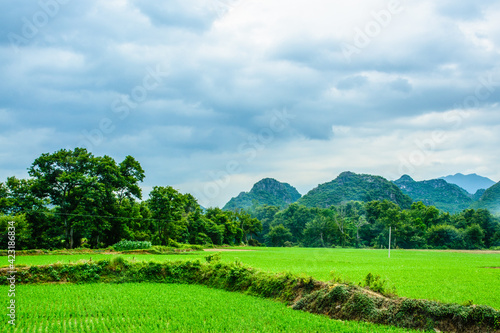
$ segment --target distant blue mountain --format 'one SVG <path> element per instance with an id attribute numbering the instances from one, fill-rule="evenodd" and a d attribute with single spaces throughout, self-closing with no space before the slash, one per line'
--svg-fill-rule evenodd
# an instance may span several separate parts
<path id="1" fill-rule="evenodd" d="M 458 172 L 457 174 L 444 177 L 440 177 L 440 179 L 443 179 L 449 183 L 457 185 L 467 191 L 471 194 L 475 194 L 478 190 L 483 189 L 487 189 L 497 183 L 488 178 L 480 176 L 474 173 L 475 174 L 464 175 Z"/>

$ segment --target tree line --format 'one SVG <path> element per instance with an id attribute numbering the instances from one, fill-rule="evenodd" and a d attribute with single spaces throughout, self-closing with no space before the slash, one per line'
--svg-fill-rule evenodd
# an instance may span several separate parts
<path id="1" fill-rule="evenodd" d="M 104 248 L 123 240 L 140 241 L 151 241 L 153 245 L 212 244 L 287 246 L 326 247 L 338 246 L 383 248 L 388 246 L 389 227 L 392 233 L 391 247 L 397 248 L 435 248 L 476 249 L 500 247 L 500 221 L 485 209 L 469 209 L 453 215 L 441 212 L 435 206 L 426 206 L 420 202 L 413 203 L 410 209 L 403 209 L 391 201 L 349 202 L 327 208 L 310 208 L 294 203 L 283 209 L 274 206 L 256 205 L 247 210 L 224 211 L 219 208 L 202 208 L 191 194 L 183 194 L 169 186 L 155 186 L 144 201 L 139 184 L 145 179 L 145 173 L 138 161 L 128 155 L 120 164 L 108 156 L 95 156 L 83 148 L 41 154 L 28 169 L 29 179 L 10 177 L 0 185 L 0 244 L 6 249 L 8 239 L 7 228 L 9 221 L 14 221 L 16 229 L 16 248 L 21 249 L 51 249 L 85 247 Z"/>
<path id="2" fill-rule="evenodd" d="M 71 150 L 62 149 L 52 154 L 43 154 L 35 160 L 28 170 L 29 179 L 9 177 L 4 183 L 0 183 L 0 233 L 2 246 L 6 249 L 7 239 L 7 223 L 14 220 L 16 228 L 16 248 L 21 249 L 49 249 L 85 247 L 100 248 L 110 246 L 122 240 L 150 241 L 155 245 L 176 245 L 176 243 L 197 244 L 239 244 L 247 242 L 262 229 L 260 221 L 245 212 L 229 212 L 216 208 L 203 209 L 192 195 L 181 193 L 169 186 L 155 186 L 146 200 L 142 200 L 142 191 L 139 185 L 145 178 L 145 173 L 139 162 L 129 155 L 120 164 L 108 156 L 95 156 L 82 147 Z"/>
<path id="3" fill-rule="evenodd" d="M 358 247 L 387 248 L 389 244 L 389 227 L 392 233 L 391 247 L 409 249 L 479 249 L 500 247 L 500 220 L 485 209 L 468 209 L 456 214 L 443 213 L 433 206 L 427 206 L 420 202 L 414 202 L 409 209 L 404 209 L 389 200 L 366 202 L 353 201 L 326 208 L 309 208 L 294 203 L 282 210 L 277 207 L 264 205 L 252 207 L 249 212 L 254 217 L 262 221 L 263 231 L 258 235 L 257 240 L 269 246 L 290 246 L 323 247 L 341 246 Z"/>

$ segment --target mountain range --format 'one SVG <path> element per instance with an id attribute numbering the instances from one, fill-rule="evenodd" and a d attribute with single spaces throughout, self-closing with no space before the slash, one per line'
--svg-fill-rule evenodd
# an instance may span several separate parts
<path id="1" fill-rule="evenodd" d="M 265 178 L 256 183 L 249 192 L 241 192 L 238 196 L 234 197 L 224 206 L 224 210 L 246 209 L 256 205 L 271 205 L 283 208 L 294 202 L 309 207 L 320 207 L 324 208 L 334 205 L 338 205 L 350 201 L 357 201 L 368 202 L 374 200 L 389 200 L 404 208 L 409 208 L 412 202 L 422 201 L 425 205 L 432 205 L 443 211 L 454 213 L 470 208 L 485 208 L 496 214 L 500 214 L 500 183 L 495 183 L 489 179 L 475 174 L 469 175 L 458 174 L 431 180 L 416 181 L 408 175 L 404 175 L 396 181 L 390 181 L 380 176 L 365 174 L 358 174 L 347 171 L 342 173 L 333 180 L 319 185 L 302 197 L 295 187 L 287 183 L 283 183 L 271 178 Z M 456 184 L 456 182 L 467 185 L 467 190 Z M 491 185 L 485 188 L 480 186 Z"/>
<path id="2" fill-rule="evenodd" d="M 488 209 L 491 213 L 496 215 L 500 215 L 500 181 L 494 185 L 488 188 L 484 193 L 477 201 L 472 204 L 472 208 L 477 208 L 475 209 L 481 208 Z"/>
<path id="3" fill-rule="evenodd" d="M 462 188 L 454 184 L 449 183 L 443 179 L 437 179 L 420 181 L 416 181 L 407 175 L 403 175 L 402 177 L 394 182 L 405 194 L 409 196 L 415 201 L 421 201 L 426 205 L 432 205 L 443 211 L 447 211 L 451 213 L 455 213 L 468 208 L 473 202 L 472 195 Z"/>

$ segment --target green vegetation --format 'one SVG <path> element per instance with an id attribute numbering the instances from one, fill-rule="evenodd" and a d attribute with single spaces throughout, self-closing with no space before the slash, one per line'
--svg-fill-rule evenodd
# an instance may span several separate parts
<path id="1" fill-rule="evenodd" d="M 350 172 L 343 172 L 334 180 L 330 182 L 322 184 L 315 188 L 298 200 L 299 204 L 309 207 L 316 207 L 327 208 L 333 205 L 338 205 L 350 201 L 359 201 L 364 202 L 389 200 L 403 208 L 409 208 L 412 202 L 411 198 L 404 194 L 396 185 L 382 177 L 363 174 L 357 174 Z"/>
<path id="2" fill-rule="evenodd" d="M 327 208 L 308 208 L 295 203 L 282 210 L 272 206 L 261 206 L 249 211 L 252 216 L 262 221 L 262 233 L 257 234 L 256 239 L 268 246 L 291 246 L 318 247 L 346 246 L 357 247 L 387 248 L 389 240 L 389 227 L 392 233 L 391 247 L 409 249 L 479 249 L 500 246 L 500 221 L 484 209 L 475 210 L 469 209 L 453 215 L 441 212 L 435 206 L 426 206 L 421 202 L 413 203 L 409 209 L 402 209 L 392 201 L 386 201 L 352 202 Z"/>
<path id="3" fill-rule="evenodd" d="M 148 249 L 152 247 L 152 246 L 151 242 L 145 241 L 131 241 L 123 240 L 113 245 L 113 249 L 117 251 L 138 250 L 136 249 Z"/>
<path id="4" fill-rule="evenodd" d="M 17 332 L 122 332 L 312 332 L 367 333 L 380 331 L 387 332 L 414 332 L 405 329 L 382 326 L 361 322 L 338 321 L 300 311 L 295 311 L 281 303 L 250 296 L 193 285 L 137 283 L 130 284 L 38 285 L 18 285 L 18 308 Z M 3 304 L 7 293 L 1 293 Z"/>
<path id="5" fill-rule="evenodd" d="M 500 215 L 500 182 L 499 182 L 486 190 L 479 200 L 475 203 L 473 205 L 474 208 L 482 208 L 487 209 L 494 214 Z"/>
<path id="6" fill-rule="evenodd" d="M 402 191 L 416 202 L 420 201 L 429 206 L 432 205 L 443 211 L 453 213 L 457 213 L 466 209 L 469 208 L 473 201 L 472 196 L 466 191 L 460 187 L 454 184 L 451 184 L 442 179 L 427 180 L 418 182 L 413 180 L 410 176 L 405 175 L 394 182 Z"/>
<path id="7" fill-rule="evenodd" d="M 223 208 L 225 210 L 248 209 L 256 205 L 267 205 L 276 206 L 280 208 L 284 208 L 290 204 L 298 200 L 302 195 L 292 186 L 286 183 L 282 183 L 272 178 L 265 178 L 255 184 L 249 192 L 241 192 L 238 196 L 231 199 Z"/>
<path id="8" fill-rule="evenodd" d="M 227 263 L 220 262 L 218 254 L 214 254 L 207 256 L 205 264 L 199 261 L 155 262 L 129 262 L 118 256 L 110 261 L 89 262 L 71 265 L 32 266 L 28 268 L 19 269 L 17 279 L 18 283 L 63 282 L 84 283 L 95 282 L 155 282 L 201 284 L 230 291 L 244 292 L 252 295 L 276 299 L 292 305 L 295 309 L 304 309 L 310 312 L 326 314 L 335 319 L 359 320 L 410 328 L 447 330 L 452 331 L 459 329 L 466 332 L 479 331 L 487 332 L 500 328 L 500 312 L 486 306 L 446 304 L 423 300 L 401 299 L 379 294 L 355 285 L 335 282 L 331 284 L 320 282 L 306 276 L 299 277 L 289 273 L 270 274 L 244 265 L 239 262 Z M 377 288 L 384 293 L 385 289 L 384 283 L 377 277 L 373 278 L 370 273 L 365 279 L 372 289 Z M 3 275 L 0 280 L 4 284 L 8 284 L 7 278 Z"/>
<path id="9" fill-rule="evenodd" d="M 483 209 L 474 210 L 470 209 L 451 215 L 421 202 L 413 202 L 393 183 L 381 177 L 344 172 L 333 181 L 319 186 L 293 204 L 300 194 L 290 185 L 267 179 L 258 182 L 244 200 L 247 210 L 228 211 L 217 208 L 203 209 L 191 194 L 183 194 L 171 187 L 155 186 L 143 202 L 139 184 L 145 176 L 140 164 L 130 156 L 120 163 L 107 156 L 96 157 L 84 149 L 77 148 L 73 151 L 61 150 L 52 154 L 42 154 L 29 169 L 30 179 L 8 178 L 6 183 L 0 183 L 0 247 L 7 248 L 8 236 L 7 224 L 12 220 L 16 229 L 16 250 L 42 249 L 107 248 L 115 244 L 137 244 L 148 241 L 151 245 L 181 248 L 181 244 L 211 246 L 230 245 L 276 246 L 385 248 L 389 246 L 389 229 L 392 233 L 391 247 L 410 249 L 473 249 L 494 248 L 500 246 L 500 220 Z M 457 188 L 439 179 L 428 186 Z M 494 187 L 482 196 L 488 198 Z"/>
<path id="10" fill-rule="evenodd" d="M 127 156 L 124 161 L 118 164 L 108 156 L 96 157 L 81 147 L 72 151 L 63 149 L 52 154 L 43 154 L 35 160 L 29 170 L 30 179 L 8 178 L 6 183 L 0 183 L 0 245 L 6 245 L 6 223 L 12 220 L 16 221 L 16 246 L 18 250 L 33 249 L 53 249 L 86 247 L 95 248 L 105 248 L 123 240 L 136 241 L 149 241 L 154 245 L 173 246 L 177 243 L 202 244 L 240 244 L 261 230 L 261 223 L 244 212 L 225 212 L 218 208 L 210 208 L 205 213 L 191 194 L 182 194 L 171 187 L 154 187 L 146 201 L 138 201 L 143 198 L 139 184 L 143 181 L 145 174 L 139 163 L 132 156 Z"/>
<path id="11" fill-rule="evenodd" d="M 296 274 L 304 274 L 322 281 L 332 280 L 332 272 L 336 277 L 355 283 L 364 283 L 368 274 L 379 275 L 389 289 L 395 288 L 398 296 L 461 304 L 469 300 L 476 304 L 488 305 L 500 310 L 500 297 L 496 291 L 500 275 L 500 270 L 487 267 L 500 267 L 500 252 L 492 253 L 471 252 L 465 253 L 437 251 L 418 251 L 396 250 L 391 251 L 391 259 L 387 259 L 387 250 L 337 249 L 311 248 L 248 248 L 254 251 L 221 252 L 222 261 L 228 263 L 238 260 L 245 264 L 270 272 L 278 273 L 287 271 Z M 110 260 L 113 256 L 101 254 L 102 255 L 62 255 L 40 256 L 17 256 L 16 261 L 17 265 L 44 265 L 56 263 L 74 263 L 82 259 L 95 261 L 100 260 Z M 134 261 L 164 260 L 182 260 L 203 259 L 208 252 L 191 252 L 180 255 L 142 255 L 134 254 L 122 255 L 126 259 Z M 5 257 L 3 265 L 7 265 L 7 258 Z"/>

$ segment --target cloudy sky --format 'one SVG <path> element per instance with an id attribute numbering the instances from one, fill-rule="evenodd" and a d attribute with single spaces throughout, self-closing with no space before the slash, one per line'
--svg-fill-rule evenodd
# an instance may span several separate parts
<path id="1" fill-rule="evenodd" d="M 498 1 L 440 1 L 234 0 L 85 0 L 2 0 L 0 15 L 0 182 L 10 176 L 27 177 L 27 168 L 42 153 L 83 146 L 97 155 L 109 155 L 119 161 L 129 154 L 137 158 L 146 171 L 145 196 L 154 185 L 170 185 L 183 192 L 192 192 L 204 206 L 220 206 L 265 176 L 295 185 L 303 195 L 318 184 L 334 179 L 341 171 L 377 174 L 393 180 L 407 173 L 417 180 L 430 179 L 456 173 L 475 173 L 500 181 L 500 139 L 500 5 Z"/>

